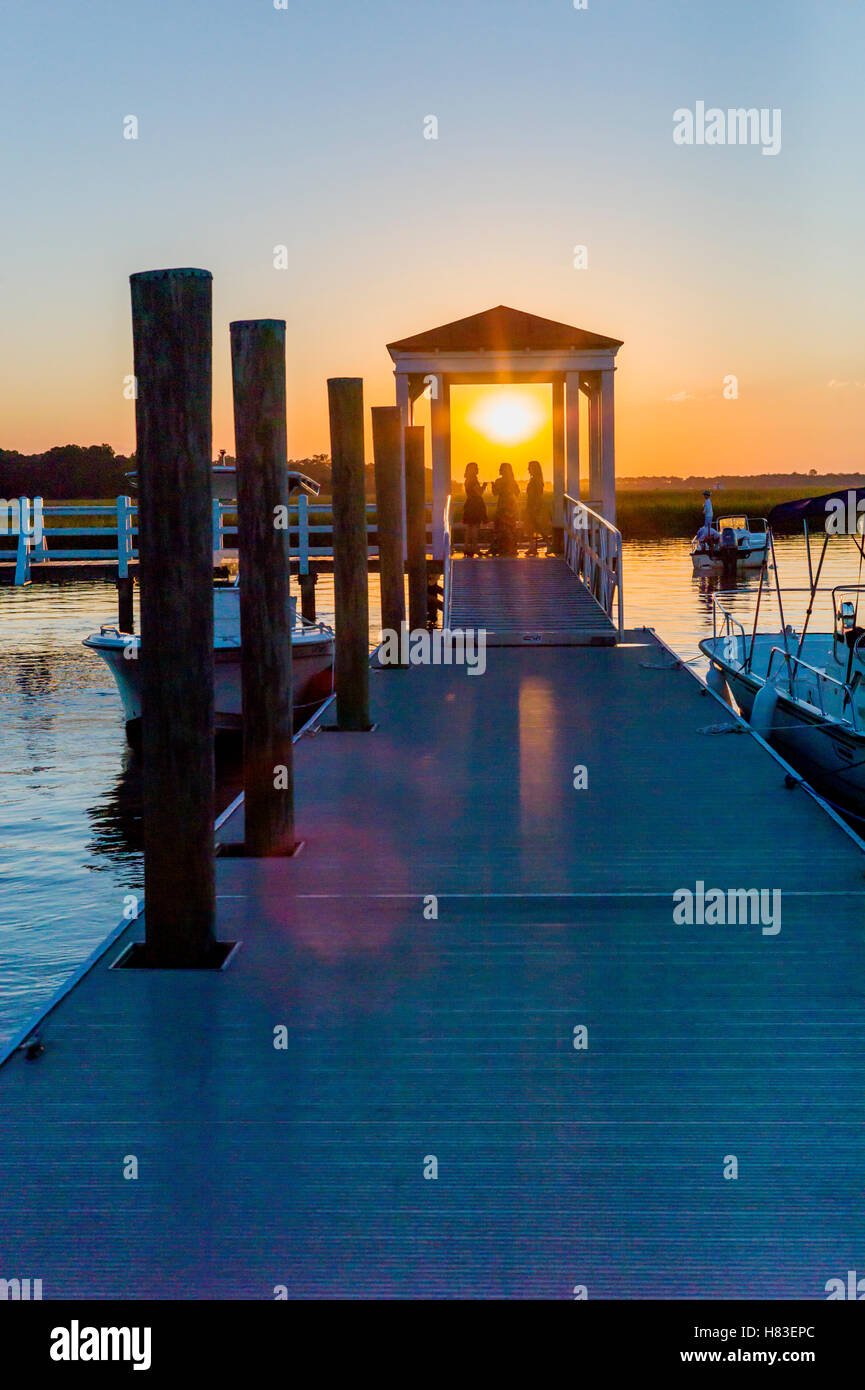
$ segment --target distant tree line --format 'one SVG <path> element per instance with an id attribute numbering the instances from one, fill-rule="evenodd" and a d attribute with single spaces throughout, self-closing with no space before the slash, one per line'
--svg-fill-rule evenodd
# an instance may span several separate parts
<path id="1" fill-rule="evenodd" d="M 838 486 L 851 487 L 862 485 L 862 473 L 818 473 L 817 468 L 812 468 L 806 473 L 795 472 L 772 474 L 768 473 L 749 475 L 692 475 L 687 477 L 669 476 L 648 476 L 618 477 L 616 481 L 617 488 L 621 490 L 643 490 L 654 491 L 660 489 L 676 491 L 741 488 L 780 488 L 801 487 L 806 494 L 811 489 L 814 481 L 828 489 Z"/>
<path id="2" fill-rule="evenodd" d="M 81 499 L 110 499 L 135 490 L 126 474 L 136 468 L 135 453 L 128 456 L 116 454 L 109 444 L 84 446 L 69 444 L 54 447 L 41 454 L 26 455 L 14 450 L 0 449 L 0 498 L 9 499 L 19 496 L 41 496 L 50 501 L 63 501 Z M 322 495 L 329 495 L 331 488 L 331 462 L 329 454 L 320 453 L 307 458 L 288 460 L 288 466 L 313 478 L 321 484 Z M 364 467 L 367 496 L 374 497 L 374 468 L 370 462 Z M 227 453 L 220 461 L 230 465 L 235 463 L 235 458 Z M 427 469 L 427 492 L 431 495 L 431 471 Z"/>
<path id="3" fill-rule="evenodd" d="M 43 454 L 26 455 L 14 450 L 0 449 L 0 496 L 9 499 L 19 496 L 42 496 L 49 500 L 70 500 L 84 498 L 111 498 L 129 491 L 129 481 L 123 475 L 135 465 L 134 460 L 117 454 L 109 444 L 85 446 L 70 444 L 51 448 Z"/>

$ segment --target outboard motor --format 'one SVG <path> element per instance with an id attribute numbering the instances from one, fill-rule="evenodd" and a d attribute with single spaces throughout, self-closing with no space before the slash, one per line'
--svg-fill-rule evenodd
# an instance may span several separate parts
<path id="1" fill-rule="evenodd" d="M 721 532 L 718 552 L 722 568 L 722 574 L 725 579 L 735 578 L 738 554 L 735 532 L 731 527 L 724 527 Z"/>

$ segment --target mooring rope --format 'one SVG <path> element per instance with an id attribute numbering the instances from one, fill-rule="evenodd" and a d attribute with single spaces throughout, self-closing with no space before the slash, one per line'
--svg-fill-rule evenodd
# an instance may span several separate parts
<path id="1" fill-rule="evenodd" d="M 673 662 L 659 665 L 651 663 L 641 662 L 639 664 L 641 668 L 650 670 L 669 671 L 682 669 L 683 667 L 700 661 L 706 659 L 701 656 L 697 656 L 689 659 L 680 658 Z"/>

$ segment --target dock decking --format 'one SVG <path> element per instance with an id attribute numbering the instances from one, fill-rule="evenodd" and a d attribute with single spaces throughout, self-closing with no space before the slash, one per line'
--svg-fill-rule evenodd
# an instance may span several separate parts
<path id="1" fill-rule="evenodd" d="M 785 790 L 783 767 L 747 735 L 725 709 L 645 630 L 610 648 L 492 647 L 484 677 L 454 667 L 377 670 L 371 678 L 374 733 L 318 733 L 295 747 L 297 825 L 306 847 L 294 860 L 218 859 L 219 936 L 242 943 L 224 973 L 115 971 L 108 968 L 144 927 L 134 922 L 44 1022 L 45 1054 L 29 1063 L 18 1052 L 0 1070 L 5 1139 L 0 1158 L 0 1270 L 43 1278 L 45 1297 L 271 1298 L 280 1286 L 292 1297 L 574 1297 L 734 1297 L 823 1299 L 826 1280 L 861 1266 L 865 1221 L 861 1192 L 865 1158 L 865 885 L 861 847 L 801 789 Z M 757 926 L 675 926 L 671 895 L 700 879 L 708 887 L 782 889 L 782 931 L 769 937 Z M 242 810 L 223 828 L 226 839 L 242 840 Z M 138 1181 L 123 1180 L 125 1156 L 138 1156 Z M 575 766 L 587 768 L 588 788 L 574 789 Z M 578 1025 L 588 1028 L 588 1048 L 573 1047 Z M 739 1179 L 722 1176 L 733 1154 Z"/>

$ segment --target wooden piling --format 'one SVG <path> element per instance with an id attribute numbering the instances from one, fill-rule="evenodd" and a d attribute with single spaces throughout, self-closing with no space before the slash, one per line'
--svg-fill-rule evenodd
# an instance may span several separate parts
<path id="1" fill-rule="evenodd" d="M 335 679 L 337 726 L 340 730 L 366 730 L 370 728 L 369 706 L 368 573 L 364 457 L 363 386 L 361 378 L 328 379 L 328 393 L 331 441 L 335 624 Z"/>
<path id="2" fill-rule="evenodd" d="M 424 430 L 422 426 L 408 426 L 405 430 L 406 549 L 409 597 L 409 626 L 412 631 L 425 628 L 427 622 L 427 567 L 425 474 L 424 463 Z"/>
<path id="3" fill-rule="evenodd" d="M 289 493 L 286 460 L 285 322 L 280 320 L 233 321 L 230 328 L 237 470 L 240 591 L 245 853 L 252 858 L 290 854 L 295 848 L 294 824 L 292 718 L 292 629 L 290 601 Z"/>
<path id="4" fill-rule="evenodd" d="M 398 637 L 405 621 L 405 575 L 404 558 L 402 455 L 402 418 L 399 406 L 372 408 L 372 420 L 378 543 L 380 571 L 381 618 L 382 631 L 393 631 Z"/>
<path id="5" fill-rule="evenodd" d="M 299 583 L 301 594 L 301 610 L 302 616 L 306 621 L 316 623 L 316 596 L 315 592 L 317 580 L 317 574 L 314 570 L 299 576 Z"/>
<path id="6" fill-rule="evenodd" d="M 131 275 L 139 508 L 139 574 L 141 609 L 142 777 L 146 949 L 143 963 L 158 967 L 191 967 L 209 965 L 214 953 L 214 718 L 211 508 L 211 274 L 199 269 L 171 269 Z"/>
<path id="7" fill-rule="evenodd" d="M 134 634 L 134 607 L 133 603 L 134 583 L 132 576 L 117 576 L 116 584 L 118 595 L 118 631 L 123 634 Z"/>

